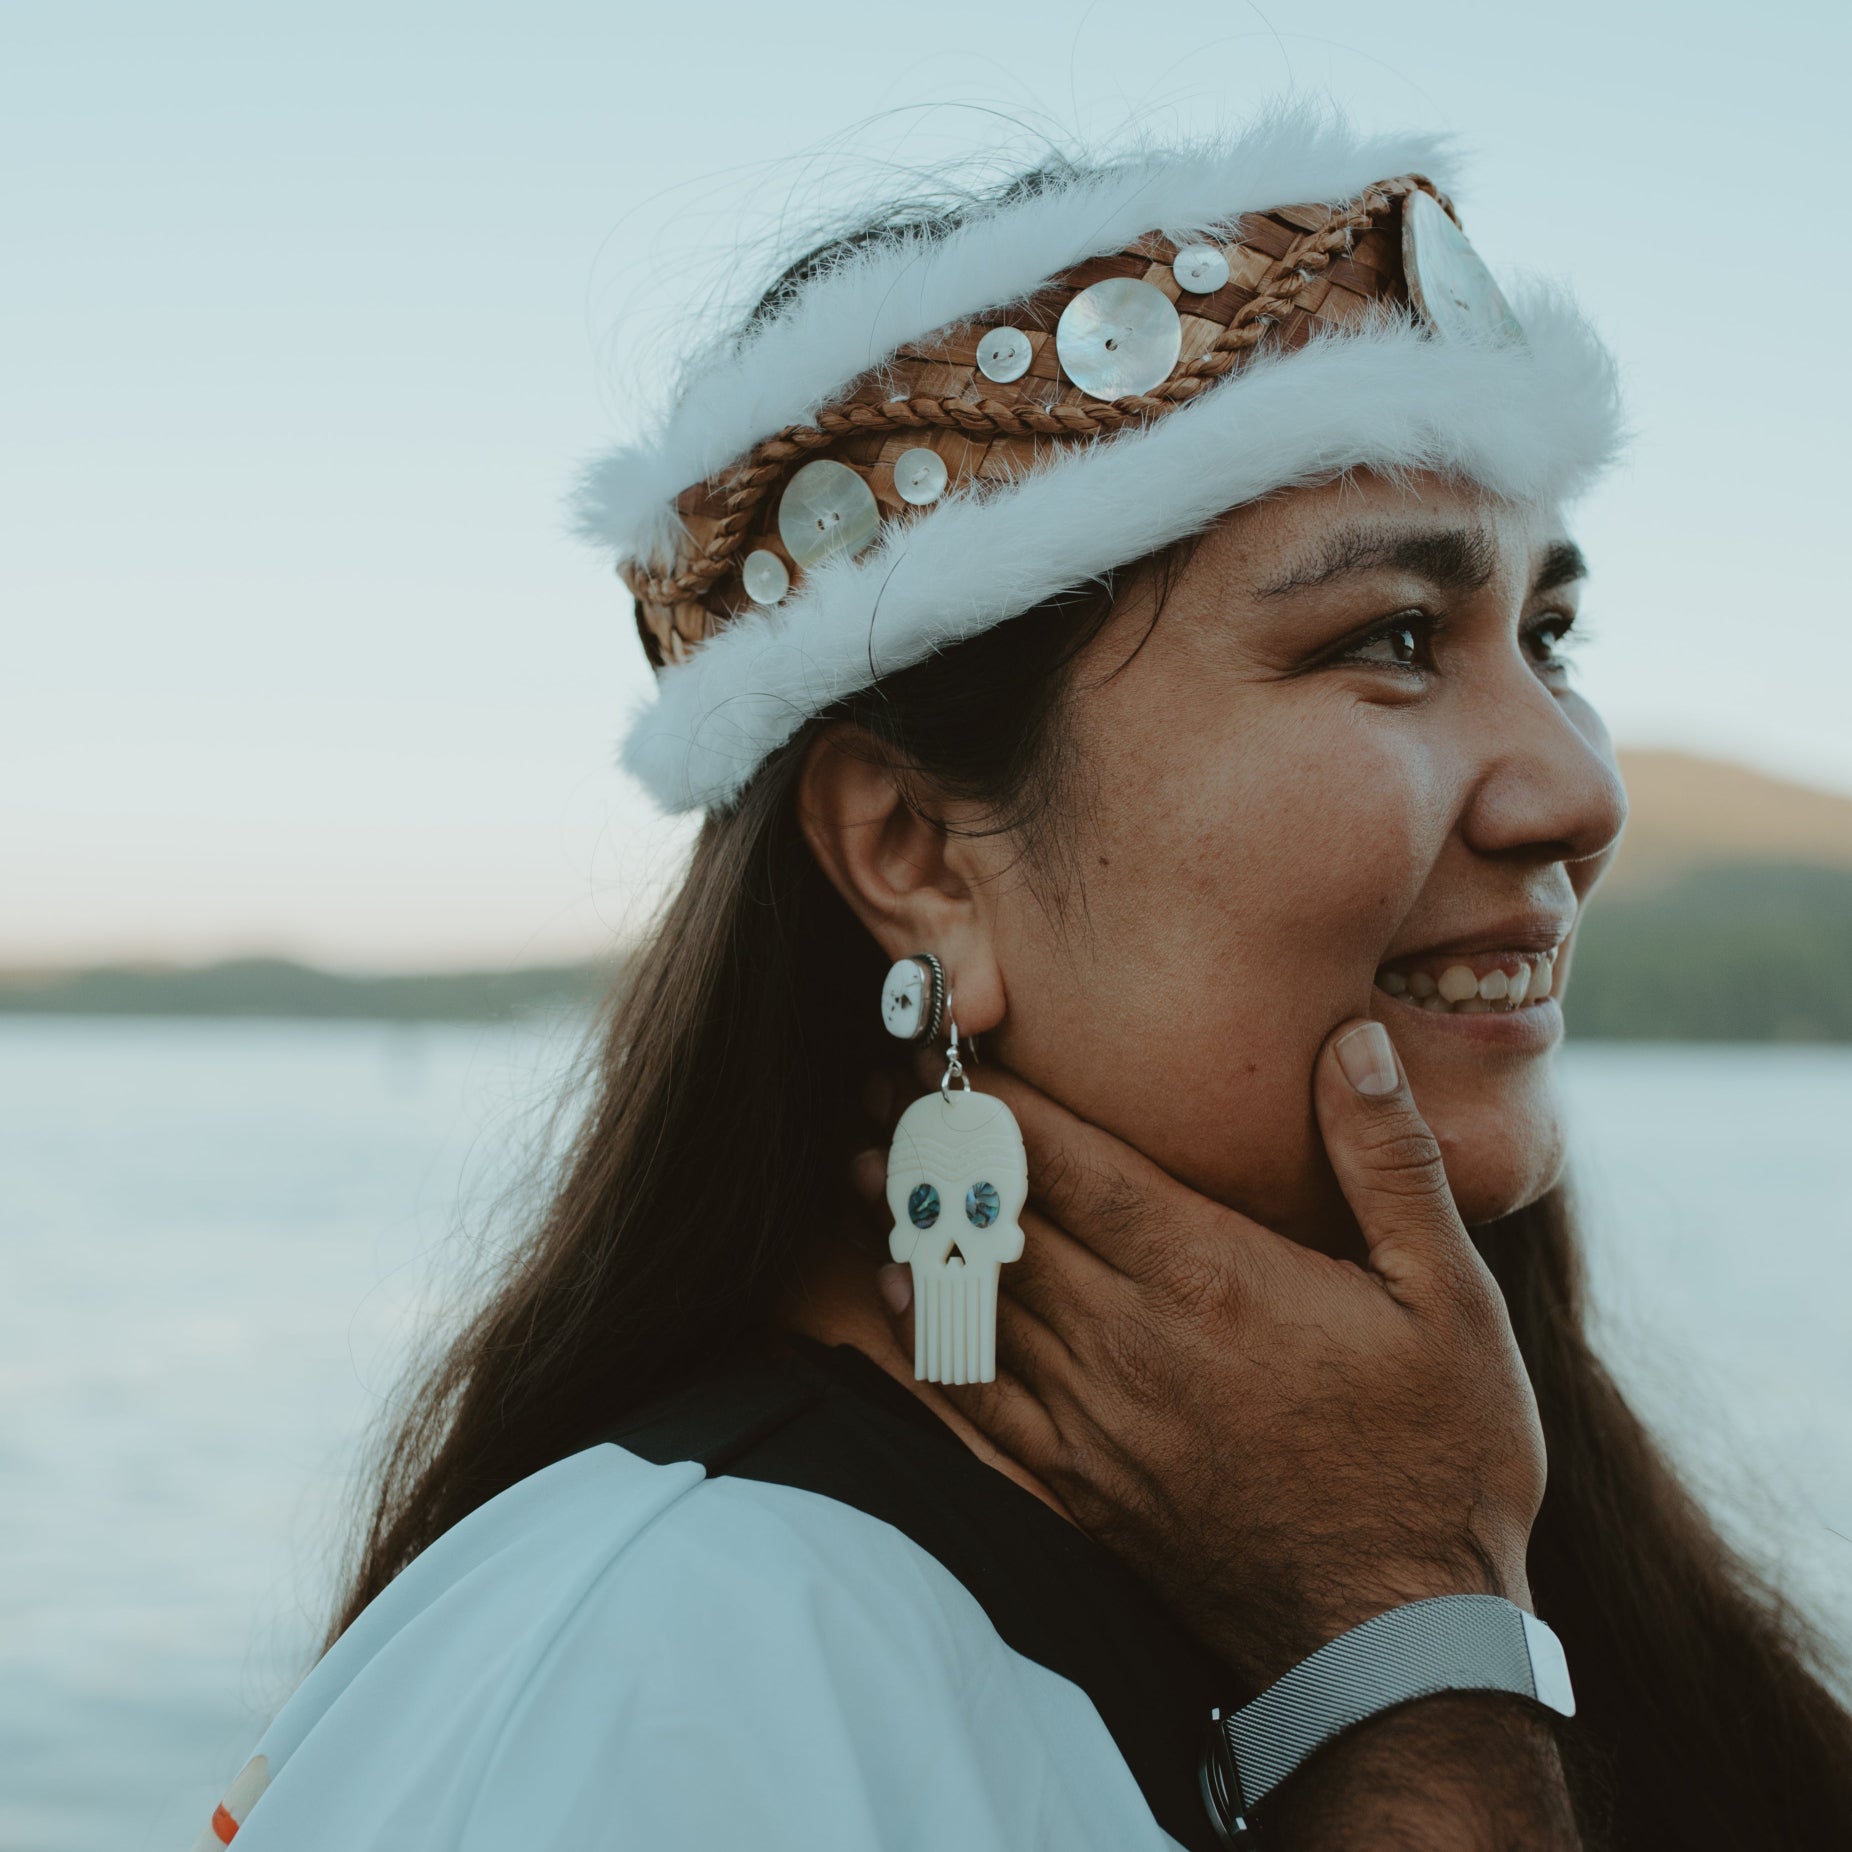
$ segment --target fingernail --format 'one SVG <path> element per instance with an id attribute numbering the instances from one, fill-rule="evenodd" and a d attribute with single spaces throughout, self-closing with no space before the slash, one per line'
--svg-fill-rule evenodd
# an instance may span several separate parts
<path id="1" fill-rule="evenodd" d="M 1389 1036 L 1381 1023 L 1369 1021 L 1346 1033 L 1336 1045 L 1337 1058 L 1346 1077 L 1357 1092 L 1365 1096 L 1378 1097 L 1394 1092 L 1401 1082 Z"/>
<path id="2" fill-rule="evenodd" d="M 880 1268 L 877 1273 L 877 1283 L 882 1296 L 896 1316 L 904 1314 L 911 1302 L 912 1290 L 910 1267 L 899 1263 L 891 1263 Z"/>

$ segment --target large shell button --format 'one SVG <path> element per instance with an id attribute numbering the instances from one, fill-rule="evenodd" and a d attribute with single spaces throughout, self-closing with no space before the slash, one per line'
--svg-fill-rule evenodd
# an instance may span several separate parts
<path id="1" fill-rule="evenodd" d="M 999 383 L 1009 383 L 1021 378 L 1028 370 L 1034 354 L 1028 337 L 1022 330 L 1012 327 L 997 327 L 989 330 L 980 338 L 976 350 L 976 362 L 979 370 L 986 378 Z"/>
<path id="2" fill-rule="evenodd" d="M 1193 294 L 1211 294 L 1225 286 L 1231 276 L 1228 260 L 1221 250 L 1211 244 L 1198 243 L 1185 246 L 1178 251 L 1172 263 L 1173 276 L 1181 291 Z"/>
<path id="3" fill-rule="evenodd" d="M 944 459 L 933 449 L 915 446 L 903 452 L 894 464 L 894 482 L 896 491 L 905 502 L 915 505 L 927 505 L 939 499 L 948 484 L 948 470 Z"/>
<path id="4" fill-rule="evenodd" d="M 871 489 L 859 474 L 840 462 L 819 458 L 799 468 L 785 489 L 778 508 L 778 533 L 788 553 L 799 566 L 807 569 L 835 556 L 855 553 L 876 537 L 880 524 L 878 507 Z"/>
<path id="5" fill-rule="evenodd" d="M 1057 355 L 1068 380 L 1089 396 L 1106 401 L 1147 392 L 1164 381 L 1177 364 L 1183 331 L 1175 307 L 1163 292 L 1141 279 L 1114 276 L 1096 283 L 1074 295 L 1061 315 L 1056 332 Z"/>
<path id="6" fill-rule="evenodd" d="M 784 563 L 777 554 L 767 549 L 756 549 L 747 555 L 742 568 L 743 585 L 748 595 L 755 603 L 770 605 L 782 601 L 789 589 L 789 575 Z"/>
<path id="7" fill-rule="evenodd" d="M 1417 190 L 1407 197 L 1403 211 L 1403 261 L 1411 297 L 1432 332 L 1440 338 L 1522 343 L 1524 330 L 1489 270 L 1464 233 L 1431 195 Z"/>

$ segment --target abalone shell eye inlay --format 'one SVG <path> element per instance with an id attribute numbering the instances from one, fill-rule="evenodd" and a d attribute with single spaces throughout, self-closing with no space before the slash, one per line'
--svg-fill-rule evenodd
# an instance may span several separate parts
<path id="1" fill-rule="evenodd" d="M 976 1183 L 968 1190 L 965 1202 L 965 1212 L 968 1220 L 977 1228 L 987 1228 L 997 1220 L 1000 1212 L 999 1192 L 989 1181 Z"/>
<path id="2" fill-rule="evenodd" d="M 914 1188 L 908 1199 L 908 1215 L 913 1224 L 921 1229 L 931 1228 L 939 1218 L 941 1207 L 939 1194 L 934 1186 L 929 1183 L 921 1183 Z"/>

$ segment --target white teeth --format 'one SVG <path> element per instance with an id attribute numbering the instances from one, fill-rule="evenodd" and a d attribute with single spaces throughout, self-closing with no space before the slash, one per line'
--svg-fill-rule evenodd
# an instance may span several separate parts
<path id="1" fill-rule="evenodd" d="M 1516 954 L 1516 971 L 1495 968 L 1480 976 L 1465 964 L 1448 965 L 1437 977 L 1429 970 L 1419 969 L 1405 973 L 1386 969 L 1379 971 L 1375 984 L 1387 994 L 1425 1009 L 1458 1013 L 1504 1013 L 1547 1000 L 1552 994 L 1556 953 L 1535 957 Z"/>
<path id="2" fill-rule="evenodd" d="M 1447 968 L 1440 975 L 1437 985 L 1439 995 L 1449 1003 L 1457 1004 L 1476 995 L 1478 988 L 1478 979 L 1468 966 L 1455 965 Z"/>

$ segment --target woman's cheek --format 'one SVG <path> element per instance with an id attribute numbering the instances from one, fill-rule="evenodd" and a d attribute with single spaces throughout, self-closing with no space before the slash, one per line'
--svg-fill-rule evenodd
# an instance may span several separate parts
<path id="1" fill-rule="evenodd" d="M 1085 907 L 1053 920 L 1025 894 L 1006 971 L 1010 1009 L 995 1047 L 1024 1077 L 1132 1144 L 1191 1186 L 1276 1226 L 1328 1216 L 1330 1181 L 1311 1108 L 1311 1073 L 1319 1047 L 1335 1023 L 1369 1008 L 1375 969 L 1433 868 L 1432 818 L 1443 814 L 1413 741 L 1351 698 L 1308 686 L 1302 695 L 1275 685 L 1222 691 L 1205 714 L 1200 692 L 1171 687 L 1164 718 L 1094 710 L 1112 723 L 1084 743 L 1102 795 L 1083 828 L 1077 873 L 1085 885 Z M 1118 684 L 1112 705 L 1128 705 L 1134 689 Z"/>
<path id="2" fill-rule="evenodd" d="M 1110 871 L 1116 895 L 1140 894 L 1137 907 L 1093 904 L 1096 991 L 1117 1023 L 1117 1055 L 1086 1087 L 1096 1095 L 1089 1113 L 1190 1185 L 1274 1226 L 1307 1224 L 1330 1214 L 1330 1182 L 1311 1109 L 1310 1077 L 1318 1049 L 1336 1022 L 1369 1009 L 1374 972 L 1432 857 L 1420 838 L 1419 806 L 1396 804 L 1396 785 L 1373 766 L 1367 805 L 1355 783 L 1313 763 L 1301 763 L 1302 777 L 1246 786 L 1241 805 L 1210 805 L 1184 829 L 1177 809 L 1139 830 L 1121 828 Z"/>

